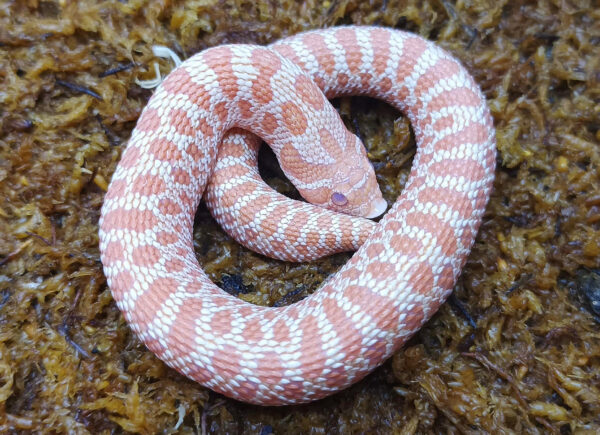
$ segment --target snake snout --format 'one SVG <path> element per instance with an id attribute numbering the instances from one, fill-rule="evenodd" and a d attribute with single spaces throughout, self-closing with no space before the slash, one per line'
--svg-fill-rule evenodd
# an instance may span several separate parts
<path id="1" fill-rule="evenodd" d="M 387 209 L 388 205 L 386 200 L 382 198 L 380 198 L 373 202 L 370 212 L 364 217 L 371 219 L 378 217 L 384 213 Z"/>

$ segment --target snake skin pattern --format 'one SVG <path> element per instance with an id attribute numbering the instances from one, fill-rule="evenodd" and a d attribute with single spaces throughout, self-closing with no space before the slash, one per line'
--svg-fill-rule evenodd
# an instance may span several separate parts
<path id="1" fill-rule="evenodd" d="M 100 218 L 100 249 L 104 270 L 116 303 L 139 338 L 166 364 L 207 387 L 235 399 L 263 405 L 280 405 L 306 402 L 327 396 L 361 379 L 391 355 L 429 319 L 449 295 L 470 251 L 492 188 L 496 152 L 492 120 L 480 90 L 458 61 L 434 44 L 410 33 L 375 27 L 341 27 L 298 34 L 267 47 L 236 45 L 215 47 L 196 54 L 173 71 L 157 89 L 140 118 L 110 184 Z M 248 246 L 275 257 L 299 260 L 318 257 L 324 250 L 360 249 L 310 297 L 286 307 L 262 307 L 246 303 L 219 289 L 203 272 L 194 253 L 192 235 L 194 214 L 214 170 L 207 200 L 215 216 L 228 231 Z M 347 131 L 325 97 L 361 94 L 383 99 L 409 116 L 416 136 L 417 150 L 404 192 L 379 223 L 332 213 L 325 208 L 368 217 L 382 212 L 382 199 L 362 144 Z M 261 136 L 275 150 L 284 171 L 305 198 L 322 206 L 317 209 L 275 196 L 257 182 L 255 163 L 256 138 L 233 128 L 239 127 Z"/>
<path id="2" fill-rule="evenodd" d="M 308 203 L 292 200 L 270 188 L 261 178 L 258 169 L 258 153 L 261 142 L 257 136 L 238 129 L 232 129 L 225 136 L 219 150 L 216 164 L 208 184 L 205 199 L 208 209 L 219 224 L 231 237 L 249 249 L 275 259 L 300 262 L 313 260 L 339 252 L 355 251 L 365 242 L 375 227 L 375 223 L 367 219 L 334 212 Z"/>

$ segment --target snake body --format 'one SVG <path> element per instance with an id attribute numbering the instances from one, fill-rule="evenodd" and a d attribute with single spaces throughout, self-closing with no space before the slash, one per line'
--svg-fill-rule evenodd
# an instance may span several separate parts
<path id="1" fill-rule="evenodd" d="M 162 82 L 142 113 L 107 191 L 100 222 L 100 249 L 104 270 L 116 303 L 139 338 L 165 363 L 210 389 L 236 399 L 268 406 L 313 401 L 351 385 L 383 362 L 428 320 L 451 292 L 472 245 L 492 188 L 496 152 L 492 121 L 479 88 L 458 61 L 437 46 L 413 34 L 383 28 L 350 26 L 300 33 L 269 46 L 229 45 L 208 49 L 189 58 Z M 359 248 L 350 260 L 310 297 L 286 307 L 262 307 L 246 303 L 220 290 L 203 272 L 193 252 L 192 228 L 195 211 L 208 186 L 207 203 L 223 227 L 245 245 L 277 258 L 303 260 L 342 250 Z M 374 216 L 382 211 L 382 198 L 361 142 L 348 132 L 325 98 L 361 94 L 383 99 L 410 117 L 418 148 L 404 192 L 378 224 L 356 216 Z M 317 208 L 280 197 L 259 185 L 255 165 L 256 139 L 234 127 L 257 133 L 275 150 L 284 171 L 305 198 L 322 206 Z"/>

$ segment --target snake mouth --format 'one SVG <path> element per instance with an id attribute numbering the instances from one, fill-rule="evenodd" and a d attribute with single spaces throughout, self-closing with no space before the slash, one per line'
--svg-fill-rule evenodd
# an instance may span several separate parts
<path id="1" fill-rule="evenodd" d="M 388 205 L 386 201 L 382 198 L 376 200 L 372 206 L 370 212 L 364 217 L 371 219 L 375 218 L 383 214 L 387 209 Z"/>

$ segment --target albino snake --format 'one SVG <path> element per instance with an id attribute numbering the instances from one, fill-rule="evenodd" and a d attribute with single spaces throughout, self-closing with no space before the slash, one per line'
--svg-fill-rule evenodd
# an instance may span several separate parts
<path id="1" fill-rule="evenodd" d="M 496 155 L 493 123 L 480 90 L 459 62 L 434 44 L 410 33 L 375 27 L 340 27 L 294 35 L 270 46 L 232 45 L 213 47 L 191 57 L 167 76 L 144 109 L 110 184 L 102 210 L 100 225 L 101 257 L 108 282 L 120 310 L 141 340 L 165 363 L 203 385 L 232 398 L 254 403 L 277 405 L 306 402 L 329 395 L 361 379 L 393 353 L 432 316 L 452 290 L 473 243 L 492 187 Z M 264 254 L 287 260 L 307 260 L 338 251 L 358 249 L 351 260 L 309 297 L 290 306 L 272 308 L 248 304 L 219 289 L 202 271 L 194 254 L 192 232 L 195 211 L 206 189 L 208 206 L 221 225 L 241 243 Z M 410 176 L 401 196 L 378 224 L 363 218 L 380 215 L 386 207 L 361 141 L 345 129 L 339 116 L 325 98 L 361 94 L 383 99 L 410 117 L 418 146 Z M 285 173 L 306 200 L 320 207 L 280 197 L 257 180 L 256 157 L 257 139 L 233 127 L 246 129 L 266 140 L 276 154 Z"/>

